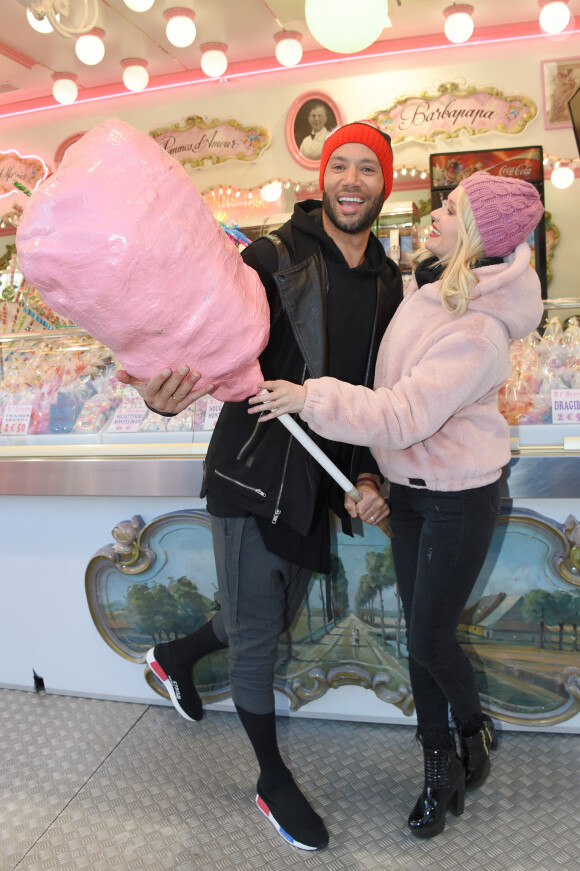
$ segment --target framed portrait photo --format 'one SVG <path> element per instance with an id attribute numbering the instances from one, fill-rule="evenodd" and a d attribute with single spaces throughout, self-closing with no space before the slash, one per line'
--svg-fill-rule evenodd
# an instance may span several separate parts
<path id="1" fill-rule="evenodd" d="M 542 61 L 543 90 L 544 102 L 544 125 L 546 129 L 551 129 L 573 126 L 568 106 L 568 102 L 580 86 L 580 57 L 572 57 Z"/>
<path id="2" fill-rule="evenodd" d="M 327 93 L 312 90 L 304 93 L 293 102 L 287 114 L 285 129 L 285 136 L 288 149 L 297 163 L 306 168 L 316 171 L 319 167 L 324 141 L 333 129 L 345 123 L 343 114 L 337 103 Z"/>

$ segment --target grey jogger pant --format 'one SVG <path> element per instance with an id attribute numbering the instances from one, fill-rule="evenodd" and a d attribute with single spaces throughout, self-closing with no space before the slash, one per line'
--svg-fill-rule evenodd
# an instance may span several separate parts
<path id="1" fill-rule="evenodd" d="M 292 622 L 304 598 L 311 576 L 310 571 L 277 556 L 266 549 L 255 520 L 251 517 L 222 518 L 211 515 L 211 522 L 221 608 L 212 619 L 212 625 L 217 638 L 229 647 L 230 684 L 234 703 L 253 713 L 264 714 L 274 710 L 273 676 L 278 653 L 278 637 Z"/>

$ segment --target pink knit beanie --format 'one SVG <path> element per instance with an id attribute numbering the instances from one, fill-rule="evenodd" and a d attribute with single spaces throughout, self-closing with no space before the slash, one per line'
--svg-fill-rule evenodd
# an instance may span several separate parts
<path id="1" fill-rule="evenodd" d="M 468 198 L 483 245 L 486 255 L 502 257 L 514 251 L 517 245 L 526 240 L 538 223 L 544 211 L 538 192 L 531 183 L 517 178 L 491 175 L 484 171 L 478 171 L 460 182 Z"/>
<path id="2" fill-rule="evenodd" d="M 376 155 L 380 163 L 383 175 L 385 188 L 385 199 L 390 195 L 393 183 L 393 156 L 390 137 L 386 133 L 382 132 L 374 122 L 366 120 L 362 120 L 343 125 L 335 129 L 327 138 L 324 143 L 321 158 L 319 180 L 320 189 L 323 190 L 323 180 L 326 167 L 332 153 L 343 144 L 353 142 L 362 144 L 370 148 Z"/>

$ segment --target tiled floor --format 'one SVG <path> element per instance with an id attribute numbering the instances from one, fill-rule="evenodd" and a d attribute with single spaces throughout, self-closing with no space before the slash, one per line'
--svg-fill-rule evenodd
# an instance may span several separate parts
<path id="1" fill-rule="evenodd" d="M 492 775 L 481 789 L 467 797 L 465 814 L 459 819 L 448 813 L 445 833 L 430 841 L 419 841 L 406 832 L 405 819 L 420 790 L 422 765 L 410 727 L 281 717 L 278 722 L 281 748 L 302 787 L 326 821 L 331 837 L 330 847 L 319 853 L 302 853 L 284 842 L 254 805 L 255 763 L 236 715 L 210 711 L 201 724 L 189 724 L 169 708 L 5 690 L 0 690 L 0 871 L 78 871 L 232 871 L 306 869 L 337 871 L 534 871 L 576 871 L 580 866 L 580 735 L 503 732 Z"/>

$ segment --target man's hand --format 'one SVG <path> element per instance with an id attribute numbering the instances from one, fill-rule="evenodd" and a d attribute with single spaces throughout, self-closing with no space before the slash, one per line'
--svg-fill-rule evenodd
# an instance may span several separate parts
<path id="1" fill-rule="evenodd" d="M 214 385 L 208 385 L 196 391 L 192 390 L 201 377 L 198 372 L 190 372 L 189 367 L 185 365 L 181 365 L 174 371 L 169 368 L 163 369 L 146 382 L 137 379 L 124 370 L 117 370 L 116 379 L 123 384 L 134 387 L 146 403 L 154 410 L 164 413 L 178 414 L 204 395 L 210 394 L 214 389 Z"/>

